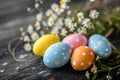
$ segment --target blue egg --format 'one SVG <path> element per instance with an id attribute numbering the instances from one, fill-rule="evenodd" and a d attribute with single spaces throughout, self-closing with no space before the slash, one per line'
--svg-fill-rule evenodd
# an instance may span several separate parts
<path id="1" fill-rule="evenodd" d="M 112 49 L 109 41 L 103 36 L 99 34 L 95 34 L 93 35 L 89 38 L 89 42 L 88 46 L 94 51 L 94 53 L 102 59 L 104 59 L 108 58 L 111 54 L 111 49 Z"/>
<path id="2" fill-rule="evenodd" d="M 59 43 L 52 44 L 45 52 L 45 53 L 43 57 L 43 61 L 46 66 L 50 68 L 58 68 L 63 66 L 69 61 L 72 51 L 71 47 L 67 44 L 63 42 L 57 42 Z"/>

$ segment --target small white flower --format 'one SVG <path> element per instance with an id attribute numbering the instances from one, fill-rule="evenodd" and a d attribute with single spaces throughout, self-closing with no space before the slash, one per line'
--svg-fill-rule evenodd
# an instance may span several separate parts
<path id="1" fill-rule="evenodd" d="M 86 28 L 85 27 L 81 27 L 80 32 L 82 34 L 86 34 L 87 32 Z"/>
<path id="2" fill-rule="evenodd" d="M 79 12 L 77 15 L 78 20 L 81 21 L 82 21 L 83 18 L 84 20 L 84 13 L 83 12 Z"/>
<path id="3" fill-rule="evenodd" d="M 23 32 L 22 31 L 21 36 L 25 36 L 25 34 L 27 33 Z"/>
<path id="4" fill-rule="evenodd" d="M 51 9 L 55 12 L 59 11 L 59 5 L 55 3 L 54 2 L 51 6 Z"/>
<path id="5" fill-rule="evenodd" d="M 91 66 L 91 72 L 96 73 L 97 73 L 97 68 L 94 64 L 92 68 Z"/>
<path id="6" fill-rule="evenodd" d="M 46 12 L 46 16 L 51 16 L 53 13 L 54 12 L 50 9 L 49 8 Z"/>
<path id="7" fill-rule="evenodd" d="M 20 31 L 23 32 L 23 28 L 20 28 Z"/>
<path id="8" fill-rule="evenodd" d="M 66 36 L 67 35 L 68 31 L 67 32 L 65 28 L 63 28 L 61 32 L 62 37 L 63 36 Z"/>
<path id="9" fill-rule="evenodd" d="M 27 29 L 27 32 L 31 34 L 33 31 L 33 26 L 31 25 L 29 25 Z"/>
<path id="10" fill-rule="evenodd" d="M 94 2 L 96 0 L 90 0 L 90 2 Z"/>
<path id="11" fill-rule="evenodd" d="M 70 15 L 71 13 L 70 9 L 67 13 L 67 15 Z"/>
<path id="12" fill-rule="evenodd" d="M 30 43 L 26 43 L 24 46 L 25 51 L 29 51 L 27 52 L 31 51 L 32 47 L 31 47 Z"/>
<path id="13" fill-rule="evenodd" d="M 35 3 L 35 7 L 34 5 L 35 8 L 39 8 L 40 4 L 39 3 Z"/>
<path id="14" fill-rule="evenodd" d="M 41 23 L 37 21 L 34 25 L 34 27 L 37 29 L 35 30 L 40 30 L 41 29 L 40 24 Z"/>
<path id="15" fill-rule="evenodd" d="M 99 12 L 95 10 L 91 10 L 89 16 L 91 19 L 95 19 L 98 18 L 99 14 Z"/>
<path id="16" fill-rule="evenodd" d="M 39 37 L 38 33 L 34 32 L 33 32 L 31 36 L 32 40 L 34 41 L 38 39 Z"/>
<path id="17" fill-rule="evenodd" d="M 106 76 L 107 80 L 112 80 L 112 77 L 109 75 Z"/>
<path id="18" fill-rule="evenodd" d="M 64 12 L 64 10 L 68 8 L 67 4 L 65 3 L 64 3 L 60 5 L 60 11 L 63 12 Z"/>
<path id="19" fill-rule="evenodd" d="M 64 3 L 68 3 L 72 0 L 59 0 L 62 1 Z"/>
<path id="20" fill-rule="evenodd" d="M 57 18 L 57 16 L 54 12 L 51 16 L 51 18 L 55 21 Z"/>
<path id="21" fill-rule="evenodd" d="M 47 23 L 49 27 L 53 26 L 54 24 L 54 20 L 51 16 L 50 19 L 49 17 Z"/>
<path id="22" fill-rule="evenodd" d="M 40 35 L 44 35 L 45 33 L 42 29 L 40 32 Z"/>
<path id="23" fill-rule="evenodd" d="M 40 13 L 36 15 L 36 17 L 37 21 L 41 21 L 42 19 L 42 13 Z"/>
<path id="24" fill-rule="evenodd" d="M 31 11 L 31 10 L 30 6 L 28 9 L 27 7 L 27 11 Z"/>
<path id="25" fill-rule="evenodd" d="M 47 27 L 47 25 L 46 21 L 43 20 L 42 23 L 43 26 Z"/>
<path id="26" fill-rule="evenodd" d="M 29 42 L 30 40 L 29 36 L 27 35 L 25 35 L 23 39 L 24 42 Z"/>
<path id="27" fill-rule="evenodd" d="M 88 27 L 91 23 L 89 18 L 85 18 L 82 23 L 85 27 Z"/>

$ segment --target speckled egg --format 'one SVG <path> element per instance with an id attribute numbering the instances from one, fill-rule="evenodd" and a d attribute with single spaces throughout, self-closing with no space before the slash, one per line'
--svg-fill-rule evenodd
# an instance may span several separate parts
<path id="1" fill-rule="evenodd" d="M 101 59 L 105 59 L 109 57 L 111 53 L 111 46 L 109 41 L 103 36 L 99 34 L 96 34 L 92 35 L 89 39 L 89 44 L 88 44 L 90 48 L 94 51 L 94 53 L 100 57 Z"/>
<path id="2" fill-rule="evenodd" d="M 71 46 L 72 47 L 72 51 L 73 50 L 80 46 L 86 46 L 87 44 L 87 39 L 84 35 L 80 34 L 72 34 L 68 36 L 63 39 L 62 42 L 64 42 Z"/>
<path id="3" fill-rule="evenodd" d="M 77 48 L 73 51 L 73 53 L 71 59 L 71 64 L 74 70 L 76 70 L 80 71 L 88 69 L 93 63 L 94 61 L 95 55 L 91 49 L 89 47 L 85 46 L 81 46 Z"/>
<path id="4" fill-rule="evenodd" d="M 45 52 L 44 56 L 43 57 L 43 61 L 46 66 L 50 68 L 58 68 L 63 66 L 69 61 L 71 54 L 72 50 L 70 46 L 68 44 L 61 42 L 57 42 L 59 43 L 52 44 Z"/>
<path id="5" fill-rule="evenodd" d="M 58 37 L 54 34 L 46 34 L 48 35 L 44 35 L 41 37 L 34 43 L 33 48 L 33 53 L 38 56 L 43 56 L 46 49 L 52 44 L 60 41 Z"/>

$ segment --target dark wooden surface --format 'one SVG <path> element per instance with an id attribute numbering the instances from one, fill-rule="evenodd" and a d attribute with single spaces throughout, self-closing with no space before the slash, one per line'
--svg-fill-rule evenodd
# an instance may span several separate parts
<path id="1" fill-rule="evenodd" d="M 34 17 L 35 13 L 31 14 L 29 14 L 26 10 L 26 8 L 30 5 L 34 3 L 30 0 L 0 0 L 0 70 L 4 70 L 4 72 L 0 72 L 0 80 L 86 80 L 86 78 L 84 76 L 84 71 L 81 72 L 75 71 L 71 68 L 70 63 L 69 63 L 61 68 L 55 69 L 50 69 L 45 66 L 44 65 L 42 61 L 42 57 L 38 57 L 34 55 L 32 54 L 34 53 L 28 53 L 23 50 L 23 45 L 21 44 L 18 49 L 17 47 L 16 54 L 17 57 L 18 59 L 20 55 L 25 55 L 23 54 L 29 55 L 24 59 L 28 59 L 32 61 L 26 62 L 18 62 L 14 61 L 14 60 L 11 55 L 8 51 L 8 48 L 7 48 L 9 41 L 16 37 L 20 35 L 19 28 L 21 27 L 25 27 L 30 23 L 34 23 L 35 19 Z M 116 38 L 113 34 L 110 38 L 116 46 L 118 48 L 120 48 L 120 36 L 118 39 L 118 37 Z M 119 80 L 119 77 L 120 75 L 117 75 L 115 71 L 113 78 L 113 80 Z M 49 4 L 53 2 L 53 1 L 48 0 L 47 0 L 45 4 Z M 2 66 L 6 61 L 9 64 L 5 66 Z M 100 77 L 96 80 L 107 80 Z M 42 5 L 46 8 L 45 9 L 50 6 L 48 5 Z M 16 69 L 18 66 L 20 69 L 18 72 Z M 17 41 L 12 45 L 14 46 L 17 42 Z M 102 75 L 103 77 L 106 75 Z M 49 1 L 51 2 L 49 3 L 48 1 Z M 112 39 L 113 37 L 114 39 L 114 40 Z"/>

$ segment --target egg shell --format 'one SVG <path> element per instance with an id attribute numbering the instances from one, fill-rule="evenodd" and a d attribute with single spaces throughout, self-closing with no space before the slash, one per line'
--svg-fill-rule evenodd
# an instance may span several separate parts
<path id="1" fill-rule="evenodd" d="M 46 49 L 52 44 L 60 41 L 58 37 L 54 34 L 47 34 L 45 35 L 44 35 L 41 37 L 34 43 L 33 48 L 33 53 L 38 56 L 43 56 Z"/>
<path id="2" fill-rule="evenodd" d="M 69 61 L 72 51 L 71 47 L 67 44 L 62 42 L 57 42 L 59 43 L 52 44 L 45 52 L 44 56 L 43 57 L 43 61 L 46 66 L 50 68 L 58 68 L 63 66 Z"/>
<path id="3" fill-rule="evenodd" d="M 76 48 L 73 53 L 71 59 L 71 64 L 74 70 L 80 71 L 88 69 L 93 63 L 94 61 L 95 55 L 91 49 L 89 47 L 85 46 L 81 46 L 77 48 Z"/>
<path id="4" fill-rule="evenodd" d="M 102 59 L 104 59 L 108 58 L 111 54 L 111 46 L 109 41 L 103 36 L 99 34 L 96 34 L 92 35 L 89 39 L 89 44 L 88 44 L 90 48 L 94 51 L 94 53 Z"/>
<path id="5" fill-rule="evenodd" d="M 72 51 L 73 50 L 80 46 L 86 46 L 87 44 L 87 39 L 84 35 L 80 34 L 72 34 L 68 36 L 63 39 L 62 42 L 64 42 L 71 46 L 72 47 Z"/>

